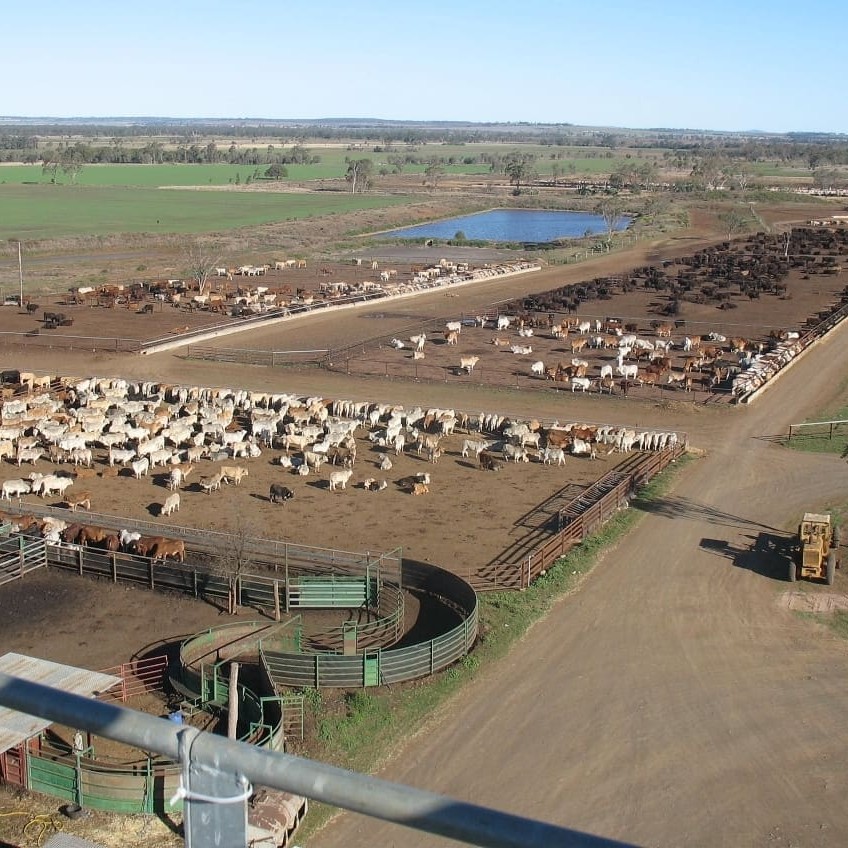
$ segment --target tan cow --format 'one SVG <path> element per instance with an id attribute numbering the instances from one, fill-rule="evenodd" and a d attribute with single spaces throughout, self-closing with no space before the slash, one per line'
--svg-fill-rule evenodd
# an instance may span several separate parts
<path id="1" fill-rule="evenodd" d="M 236 485 L 240 485 L 242 478 L 249 476 L 248 469 L 242 466 L 221 466 L 220 473 L 222 480 L 228 484 L 232 481 Z"/>

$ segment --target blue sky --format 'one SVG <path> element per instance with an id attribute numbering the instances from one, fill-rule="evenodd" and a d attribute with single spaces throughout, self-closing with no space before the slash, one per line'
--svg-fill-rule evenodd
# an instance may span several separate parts
<path id="1" fill-rule="evenodd" d="M 843 95 L 848 4 L 842 0 L 807 1 L 715 0 L 693 12 L 687 0 L 609 0 L 597 3 L 562 0 L 432 0 L 417 5 L 400 0 L 285 2 L 266 0 L 147 0 L 142 4 L 123 4 L 101 0 L 42 0 L 32 7 L 17 2 L 4 9 L 0 114 L 28 116 L 115 116 L 319 118 L 324 117 L 373 117 L 391 119 L 560 122 L 600 126 L 848 132 L 848 103 Z"/>

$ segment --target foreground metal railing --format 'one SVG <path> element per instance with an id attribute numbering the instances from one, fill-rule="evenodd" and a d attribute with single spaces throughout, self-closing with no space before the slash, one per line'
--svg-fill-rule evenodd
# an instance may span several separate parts
<path id="1" fill-rule="evenodd" d="M 76 727 L 169 757 L 183 766 L 180 790 L 185 800 L 185 843 L 190 848 L 208 845 L 247 846 L 247 804 L 252 785 L 271 787 L 412 828 L 488 848 L 598 848 L 625 844 L 484 807 L 286 754 L 272 752 L 172 722 L 0 673 L 0 705 L 28 714 Z"/>

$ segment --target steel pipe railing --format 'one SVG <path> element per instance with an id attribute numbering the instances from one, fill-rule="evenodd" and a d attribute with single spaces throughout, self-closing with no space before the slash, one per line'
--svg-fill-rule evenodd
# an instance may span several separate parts
<path id="1" fill-rule="evenodd" d="M 34 716 L 76 727 L 183 762 L 185 776 L 202 773 L 220 776 L 221 780 L 206 782 L 203 786 L 246 784 L 276 788 L 351 811 L 486 848 L 612 848 L 623 843 L 488 808 L 291 755 L 264 750 L 251 745 L 187 727 L 160 718 L 0 673 L 0 705 Z M 246 817 L 246 798 L 209 798 L 187 786 L 185 791 L 187 824 L 191 819 L 195 826 L 186 827 L 186 844 L 190 847 L 193 833 L 199 845 L 218 844 L 217 838 L 232 830 L 226 820 L 230 810 L 237 827 L 239 818 Z"/>

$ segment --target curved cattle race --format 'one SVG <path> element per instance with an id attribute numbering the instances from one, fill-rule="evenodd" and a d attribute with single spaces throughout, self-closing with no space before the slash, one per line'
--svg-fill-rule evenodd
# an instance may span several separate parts
<path id="1" fill-rule="evenodd" d="M 839 705 L 848 683 L 844 643 L 789 610 L 775 545 L 801 512 L 845 503 L 846 465 L 830 457 L 787 451 L 770 438 L 839 398 L 846 365 L 848 281 L 841 267 L 815 259 L 792 262 L 764 235 L 664 261 L 562 287 L 555 268 L 456 287 L 455 298 L 429 287 L 377 312 L 323 308 L 276 327 L 243 327 L 235 349 L 231 334 L 212 339 L 193 357 L 188 338 L 147 355 L 62 353 L 63 361 L 39 346 L 7 358 L 0 438 L 4 527 L 22 547 L 43 539 L 48 572 L 12 575 L 0 593 L 12 593 L 29 580 L 91 577 L 92 594 L 123 581 L 178 591 L 216 605 L 249 607 L 238 628 L 194 626 L 181 648 L 179 689 L 186 704 L 215 692 L 220 682 L 210 669 L 237 656 L 258 659 L 270 691 L 387 685 L 430 675 L 471 653 L 480 634 L 476 592 L 521 590 L 623 508 L 649 479 L 688 451 L 693 457 L 576 592 L 562 599 L 507 657 L 482 671 L 384 766 L 381 776 L 629 843 L 657 845 L 836 845 L 848 839 L 846 741 Z M 310 846 L 443 845 L 443 839 L 344 814 L 308 841 Z M 233 351 L 274 352 L 284 331 L 287 348 L 328 352 L 307 367 L 255 367 Z M 151 633 L 132 650 L 191 629 L 175 624 L 172 633 Z M 801 228 L 793 236 L 801 245 L 827 237 Z"/>

